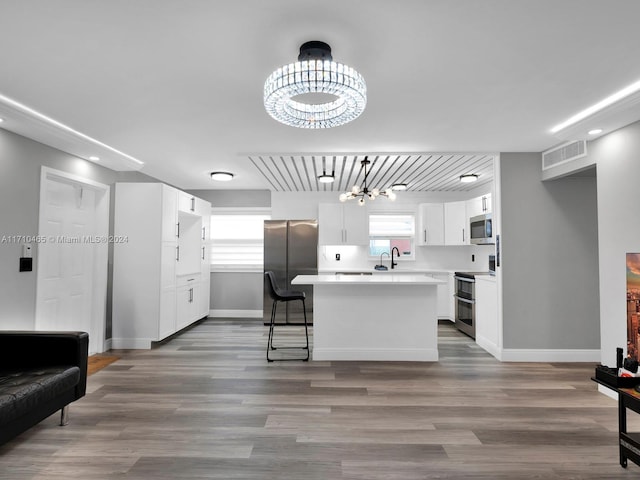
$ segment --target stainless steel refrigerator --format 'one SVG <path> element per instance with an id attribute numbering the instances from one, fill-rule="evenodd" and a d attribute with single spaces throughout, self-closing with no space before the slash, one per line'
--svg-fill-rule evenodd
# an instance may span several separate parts
<path id="1" fill-rule="evenodd" d="M 305 304 L 308 324 L 313 322 L 313 287 L 309 285 L 291 285 L 290 281 L 298 275 L 307 274 L 317 275 L 317 262 L 318 228 L 317 220 L 266 220 L 264 224 L 264 270 L 274 272 L 279 287 L 285 289 L 300 290 L 305 292 L 306 296 Z M 302 303 L 298 301 L 279 303 L 275 323 L 302 324 L 304 320 Z M 263 310 L 263 317 L 265 323 L 270 321 L 272 302 L 265 284 Z"/>

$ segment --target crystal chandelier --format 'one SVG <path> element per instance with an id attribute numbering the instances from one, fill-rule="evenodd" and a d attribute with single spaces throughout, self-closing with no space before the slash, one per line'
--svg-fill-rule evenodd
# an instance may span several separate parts
<path id="1" fill-rule="evenodd" d="M 345 124 L 355 119 L 364 111 L 366 104 L 366 84 L 362 76 L 351 67 L 332 61 L 331 49 L 329 45 L 320 41 L 308 41 L 301 46 L 297 62 L 282 66 L 272 73 L 267 79 L 264 86 L 264 103 L 266 111 L 276 120 L 287 125 L 300 128 L 330 128 Z"/>
<path id="2" fill-rule="evenodd" d="M 362 168 L 364 171 L 364 178 L 362 187 L 354 185 L 350 191 L 345 193 L 340 194 L 339 199 L 342 202 L 346 202 L 347 200 L 358 199 L 358 204 L 362 207 L 365 203 L 365 199 L 374 200 L 379 196 L 383 196 L 388 198 L 392 201 L 396 200 L 396 195 L 390 187 L 383 192 L 376 188 L 369 190 L 367 186 L 367 176 L 368 178 L 367 166 L 371 164 L 371 163 L 366 156 L 365 159 L 361 161 Z"/>

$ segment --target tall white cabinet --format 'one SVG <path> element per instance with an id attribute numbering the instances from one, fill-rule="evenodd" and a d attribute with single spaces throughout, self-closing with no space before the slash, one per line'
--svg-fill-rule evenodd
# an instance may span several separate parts
<path id="1" fill-rule="evenodd" d="M 114 245 L 113 275 L 112 338 L 112 347 L 127 349 L 149 349 L 152 342 L 161 340 L 188 326 L 197 320 L 208 315 L 210 284 L 208 249 L 208 236 L 210 209 L 209 203 L 161 183 L 116 183 L 115 195 L 114 234 L 127 240 Z"/>

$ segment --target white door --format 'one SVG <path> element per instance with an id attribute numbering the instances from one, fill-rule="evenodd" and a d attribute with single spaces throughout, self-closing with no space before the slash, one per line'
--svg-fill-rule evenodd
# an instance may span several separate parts
<path id="1" fill-rule="evenodd" d="M 104 191 L 98 190 L 91 184 L 81 183 L 77 179 L 57 175 L 43 169 L 41 188 L 39 230 L 38 235 L 43 241 L 38 244 L 37 260 L 37 290 L 35 330 L 77 330 L 89 332 L 90 338 L 90 353 L 102 352 L 104 348 L 104 326 L 106 291 L 106 284 L 103 280 L 106 269 L 106 257 L 107 239 L 104 230 Z"/>

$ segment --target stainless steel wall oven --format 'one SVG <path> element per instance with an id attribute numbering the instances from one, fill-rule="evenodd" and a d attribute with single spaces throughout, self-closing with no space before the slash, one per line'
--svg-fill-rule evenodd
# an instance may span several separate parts
<path id="1" fill-rule="evenodd" d="M 488 272 L 455 272 L 454 281 L 455 279 L 455 292 L 454 296 L 455 304 L 455 325 L 460 331 L 475 339 L 475 333 L 476 329 L 475 322 L 475 274 L 485 274 Z"/>

